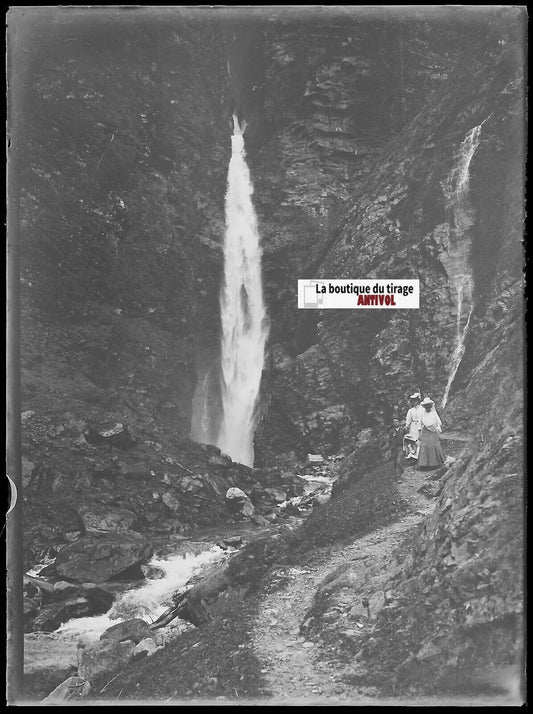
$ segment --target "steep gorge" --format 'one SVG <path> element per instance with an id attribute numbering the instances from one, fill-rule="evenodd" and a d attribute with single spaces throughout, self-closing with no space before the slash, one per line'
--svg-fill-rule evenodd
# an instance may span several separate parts
<path id="1" fill-rule="evenodd" d="M 518 656 L 521 601 L 522 349 L 523 114 L 522 29 L 517 12 L 502 10 L 464 17 L 377 16 L 340 11 L 303 19 L 276 10 L 227 22 L 222 14 L 201 22 L 191 10 L 158 11 L 85 15 L 80 22 L 61 10 L 54 25 L 39 19 L 17 47 L 25 90 L 19 109 L 26 142 L 20 161 L 21 204 L 24 457 L 28 515 L 37 520 L 26 528 L 28 563 L 78 528 L 77 501 L 109 498 L 104 476 L 112 472 L 119 501 L 136 478 L 138 497 L 128 493 L 128 508 L 196 526 L 203 516 L 190 505 L 171 514 L 162 498 L 169 482 L 185 503 L 199 475 L 211 495 L 231 478 L 242 485 L 262 478 L 189 441 L 195 387 L 217 365 L 226 173 L 230 155 L 231 113 L 236 107 L 248 124 L 246 143 L 264 252 L 265 297 L 271 326 L 255 449 L 258 469 L 293 468 L 309 452 L 354 454 L 356 474 L 367 466 L 356 462 L 361 440 L 379 444 L 384 428 L 416 385 L 440 404 L 446 389 L 458 326 L 457 279 L 466 264 L 472 281 L 472 311 L 463 354 L 442 415 L 445 427 L 473 438 L 460 461 L 449 471 L 435 509 L 390 576 L 399 604 L 397 647 L 379 667 L 384 681 L 402 665 L 413 683 L 427 665 L 405 654 L 433 643 L 436 653 L 430 665 L 445 687 L 449 669 L 506 662 Z M 422 299 L 420 311 L 297 311 L 296 278 L 420 278 Z M 482 123 L 478 146 L 468 168 L 472 222 L 465 231 L 454 230 L 447 184 L 466 134 Z M 83 439 L 87 429 L 126 422 L 141 444 L 131 452 L 98 451 Z M 364 653 L 370 663 L 380 662 L 391 638 L 386 612 Z M 35 472 L 51 474 L 44 482 L 46 514 L 39 512 L 43 491 L 35 491 Z M 222 504 L 204 513 L 205 523 L 225 520 Z M 152 520 L 139 528 L 149 534 Z"/>

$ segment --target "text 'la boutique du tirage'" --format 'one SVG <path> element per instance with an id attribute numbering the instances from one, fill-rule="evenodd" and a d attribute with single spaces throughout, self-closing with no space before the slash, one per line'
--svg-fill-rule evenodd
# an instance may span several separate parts
<path id="1" fill-rule="evenodd" d="M 298 281 L 298 308 L 328 309 L 335 308 L 339 309 L 368 308 L 392 308 L 415 309 L 419 308 L 419 281 L 412 279 L 339 280 L 312 279 Z"/>

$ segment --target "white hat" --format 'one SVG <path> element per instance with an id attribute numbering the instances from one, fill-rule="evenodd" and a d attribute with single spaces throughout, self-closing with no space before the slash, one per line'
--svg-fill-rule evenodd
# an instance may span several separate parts
<path id="1" fill-rule="evenodd" d="M 420 399 L 420 393 L 418 392 L 416 392 L 411 395 L 410 395 L 409 399 Z"/>
<path id="2" fill-rule="evenodd" d="M 430 397 L 425 397 L 421 404 L 422 405 L 434 404 L 434 401 L 429 398 Z"/>

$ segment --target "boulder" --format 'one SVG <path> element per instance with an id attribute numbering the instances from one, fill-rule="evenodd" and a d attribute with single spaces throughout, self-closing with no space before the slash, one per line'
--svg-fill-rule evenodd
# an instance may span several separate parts
<path id="1" fill-rule="evenodd" d="M 150 635 L 150 630 L 148 624 L 143 620 L 139 618 L 135 618 L 117 624 L 110 627 L 100 636 L 100 640 L 114 640 L 120 642 L 130 640 L 137 644 L 142 640 Z"/>
<path id="2" fill-rule="evenodd" d="M 100 537 L 90 534 L 73 543 L 62 548 L 57 557 L 54 566 L 57 573 L 62 577 L 81 583 L 89 580 L 95 583 L 100 583 L 114 578 L 133 566 L 138 565 L 150 558 L 152 551 L 145 537 L 138 533 L 132 531 L 124 532 L 110 533 Z"/>
<path id="3" fill-rule="evenodd" d="M 36 631 L 51 632 L 55 630 L 62 624 L 72 618 L 81 617 L 91 614 L 91 607 L 88 599 L 81 596 L 76 596 L 60 602 L 51 604 L 45 607 L 29 622 L 25 629 L 26 632 Z"/>
<path id="4" fill-rule="evenodd" d="M 228 489 L 225 496 L 226 502 L 230 510 L 234 513 L 238 513 L 245 517 L 248 517 L 254 514 L 255 509 L 249 497 L 239 488 L 234 487 Z"/>
<path id="5" fill-rule="evenodd" d="M 137 444 L 137 440 L 132 434 L 128 426 L 120 423 L 117 423 L 108 428 L 100 429 L 88 426 L 82 433 L 86 441 L 91 444 L 97 446 L 105 444 L 115 447 L 125 449 L 129 449 Z"/>
<path id="6" fill-rule="evenodd" d="M 82 699 L 88 696 L 91 690 L 90 683 L 77 676 L 71 676 L 54 689 L 49 695 L 42 700 L 42 704 L 51 704 Z"/>
<path id="7" fill-rule="evenodd" d="M 79 593 L 79 587 L 72 583 L 64 581 L 57 581 L 54 585 L 54 596 L 58 599 L 63 599 L 69 596 Z"/>
<path id="8" fill-rule="evenodd" d="M 100 506 L 96 509 L 93 505 L 79 508 L 79 513 L 84 526 L 87 533 L 101 534 L 112 533 L 129 530 L 136 519 L 136 515 L 133 512 L 126 509 L 106 506 Z"/>
<path id="9" fill-rule="evenodd" d="M 185 476 L 179 480 L 176 486 L 182 493 L 195 492 L 201 491 L 204 487 L 204 483 L 201 476 L 197 476 Z"/>
<path id="10" fill-rule="evenodd" d="M 105 674 L 110 675 L 114 672 L 123 668 L 133 656 L 135 648 L 135 643 L 131 641 L 121 641 L 106 639 L 79 648 L 78 655 L 78 672 L 79 676 L 88 681 Z"/>
<path id="11" fill-rule="evenodd" d="M 147 637 L 140 641 L 136 646 L 134 652 L 135 655 L 146 653 L 147 656 L 149 656 L 155 652 L 158 648 L 155 641 L 151 637 Z"/>
<path id="12" fill-rule="evenodd" d="M 162 502 L 165 504 L 172 513 L 179 513 L 181 509 L 180 502 L 173 494 L 169 492 L 165 492 L 161 497 Z"/>
<path id="13" fill-rule="evenodd" d="M 271 488 L 267 488 L 263 490 L 271 496 L 273 501 L 277 503 L 281 503 L 287 500 L 287 493 L 281 489 Z"/>
<path id="14" fill-rule="evenodd" d="M 110 592 L 100 587 L 93 583 L 83 583 L 80 587 L 81 594 L 88 599 L 91 606 L 91 615 L 105 614 L 110 609 L 114 602 L 115 596 Z"/>

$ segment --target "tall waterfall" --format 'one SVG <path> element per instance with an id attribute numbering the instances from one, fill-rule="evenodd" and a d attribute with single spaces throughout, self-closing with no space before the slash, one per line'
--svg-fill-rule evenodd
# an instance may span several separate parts
<path id="1" fill-rule="evenodd" d="M 443 262 L 455 288 L 457 304 L 456 333 L 455 347 L 452 355 L 447 383 L 442 402 L 442 409 L 447 405 L 449 393 L 465 351 L 465 342 L 473 309 L 473 284 L 469 262 L 471 239 L 468 232 L 474 222 L 475 216 L 469 198 L 470 164 L 479 145 L 482 126 L 485 121 L 468 131 L 459 148 L 454 165 L 445 184 L 444 188 L 450 213 L 450 240 L 447 257 Z"/>
<path id="2" fill-rule="evenodd" d="M 216 445 L 235 461 L 252 466 L 254 458 L 253 440 L 256 423 L 256 410 L 264 361 L 265 344 L 268 332 L 262 285 L 261 264 L 262 253 L 256 217 L 252 201 L 253 188 L 246 160 L 243 133 L 245 127 L 239 125 L 238 119 L 234 116 L 234 132 L 232 138 L 232 154 L 229 166 L 225 207 L 226 215 L 226 226 L 224 246 L 224 278 L 220 298 L 222 335 L 221 340 L 221 390 L 223 413 Z"/>

